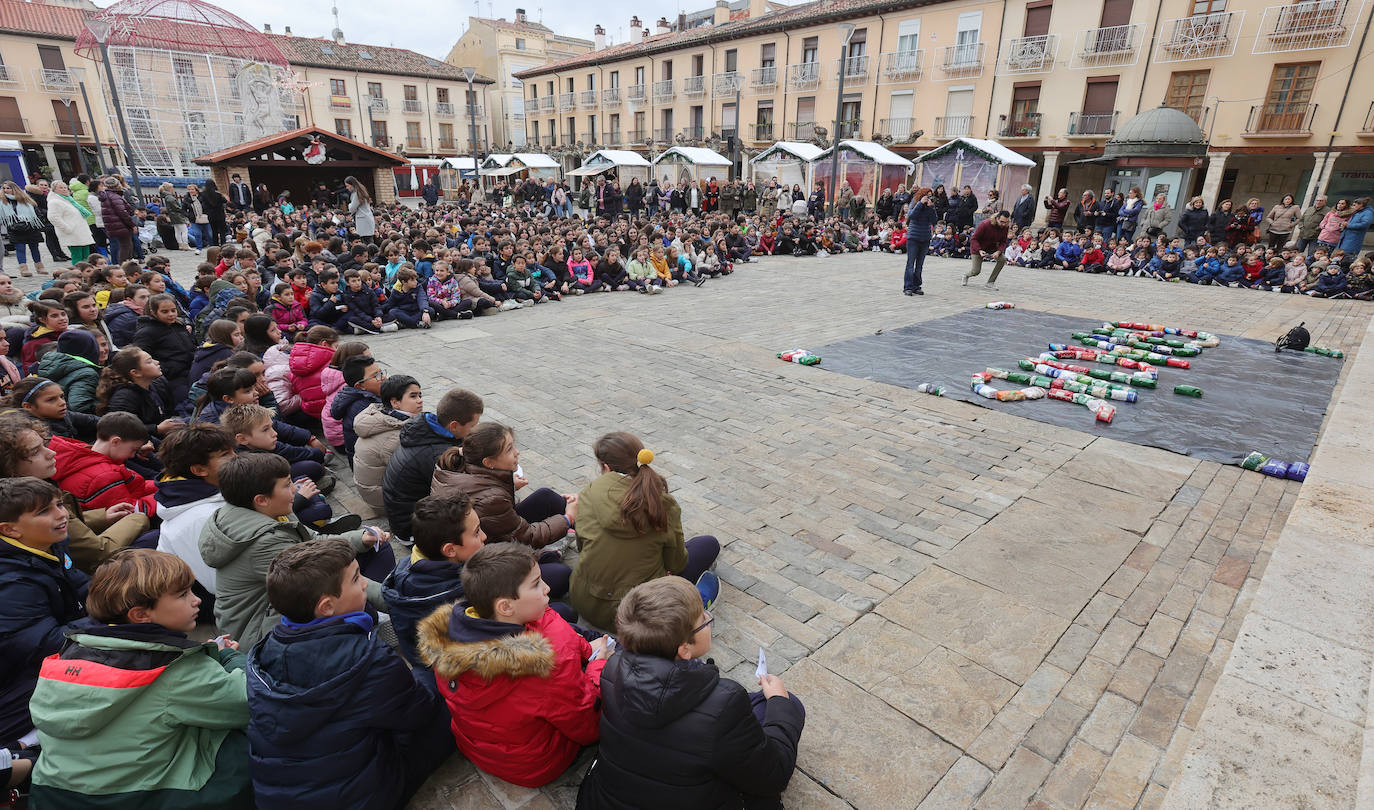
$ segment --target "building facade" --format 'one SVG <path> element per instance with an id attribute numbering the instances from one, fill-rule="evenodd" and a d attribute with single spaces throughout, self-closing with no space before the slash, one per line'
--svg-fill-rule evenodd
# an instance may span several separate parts
<path id="1" fill-rule="evenodd" d="M 527 144 L 527 134 L 524 83 L 515 75 L 523 71 L 591 52 L 595 41 L 559 35 L 540 23 L 529 20 L 524 9 L 516 9 L 514 20 L 469 17 L 467 29 L 450 50 L 445 62 L 457 66 L 471 66 L 495 80 L 489 90 L 492 151 L 512 151 Z"/>
<path id="2" fill-rule="evenodd" d="M 1210 207 L 1217 198 L 1256 196 L 1267 206 L 1288 191 L 1301 198 L 1322 191 L 1348 196 L 1374 187 L 1374 84 L 1354 82 L 1354 70 L 1374 9 L 1363 0 L 1314 0 L 1268 5 L 1260 0 L 1043 0 L 894 2 L 890 0 L 821 0 L 767 13 L 761 0 L 755 13 L 733 21 L 728 3 L 719 0 L 714 24 L 676 32 L 662 19 L 652 35 L 632 21 L 630 42 L 524 71 L 528 136 L 543 145 L 590 144 L 639 148 L 737 135 L 745 150 L 761 149 L 778 140 L 808 140 L 818 135 L 881 141 L 908 157 L 962 135 L 997 139 L 1041 164 L 1031 179 L 1044 192 L 1060 187 L 1102 189 L 1109 172 L 1097 159 L 1116 128 L 1141 111 L 1165 104 L 1185 111 L 1200 124 L 1210 143 L 1190 188 L 1174 190 L 1173 197 L 1202 193 Z M 854 26 L 843 60 L 844 25 Z"/>

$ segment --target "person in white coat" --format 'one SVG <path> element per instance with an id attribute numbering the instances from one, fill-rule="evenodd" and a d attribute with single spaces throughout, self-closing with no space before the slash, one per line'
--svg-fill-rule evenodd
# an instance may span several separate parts
<path id="1" fill-rule="evenodd" d="M 345 180 L 345 184 L 351 193 L 348 211 L 354 218 L 354 233 L 371 243 L 375 235 L 376 225 L 371 203 L 370 195 L 365 186 L 353 176 L 347 176 Z"/>
<path id="2" fill-rule="evenodd" d="M 56 232 L 58 240 L 64 251 L 68 254 L 73 265 L 88 258 L 95 243 L 86 218 L 91 212 L 87 207 L 75 200 L 68 185 L 60 180 L 52 183 L 52 189 L 48 199 L 48 217 Z M 58 272 L 57 268 L 53 268 L 54 275 Z"/>

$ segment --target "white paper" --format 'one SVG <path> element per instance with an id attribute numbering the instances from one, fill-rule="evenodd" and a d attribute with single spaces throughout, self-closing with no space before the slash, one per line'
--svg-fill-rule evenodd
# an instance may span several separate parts
<path id="1" fill-rule="evenodd" d="M 518 464 L 515 473 L 514 471 L 514 476 L 518 478 L 524 478 L 523 470 L 522 466 Z"/>
<path id="2" fill-rule="evenodd" d="M 763 647 L 759 648 L 758 662 L 756 670 L 756 677 L 761 678 L 767 674 L 768 674 L 765 651 Z"/>

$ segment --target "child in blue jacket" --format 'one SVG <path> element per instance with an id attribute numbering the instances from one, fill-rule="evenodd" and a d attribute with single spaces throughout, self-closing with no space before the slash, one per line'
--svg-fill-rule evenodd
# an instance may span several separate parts
<path id="1" fill-rule="evenodd" d="M 383 306 L 383 313 L 402 327 L 426 329 L 430 328 L 433 311 L 429 304 L 424 287 L 420 286 L 419 276 L 416 270 L 407 264 L 399 269 L 389 297 Z"/>
<path id="2" fill-rule="evenodd" d="M 1310 297 L 1333 298 L 1344 297 L 1348 281 L 1347 275 L 1341 266 L 1334 261 L 1318 279 L 1315 288 L 1307 293 Z"/>
<path id="3" fill-rule="evenodd" d="M 1064 270 L 1076 270 L 1080 265 L 1083 254 L 1082 244 L 1085 240 L 1081 238 L 1075 241 L 1067 239 L 1060 243 L 1055 252 L 1053 267 Z"/>
<path id="4" fill-rule="evenodd" d="M 1228 286 L 1235 286 L 1243 282 L 1245 271 L 1237 255 L 1231 253 L 1220 267 L 1216 276 L 1216 282 Z"/>
<path id="5" fill-rule="evenodd" d="M 362 272 L 358 270 L 350 270 L 345 273 L 346 289 L 340 293 L 342 302 L 348 308 L 339 324 L 357 334 L 375 334 L 398 331 L 398 327 L 394 319 L 385 317 L 375 292 L 365 286 Z"/>

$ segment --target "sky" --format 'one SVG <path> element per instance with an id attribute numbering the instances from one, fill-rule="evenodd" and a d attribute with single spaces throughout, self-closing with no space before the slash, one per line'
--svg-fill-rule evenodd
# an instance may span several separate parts
<path id="1" fill-rule="evenodd" d="M 588 6 L 578 2 L 544 0 L 451 0 L 444 3 L 431 0 L 337 0 L 341 27 L 347 41 L 411 49 L 442 60 L 465 30 L 469 16 L 514 18 L 516 7 L 525 8 L 530 21 L 541 21 L 557 33 L 591 39 L 595 23 L 604 26 L 611 41 L 623 41 L 628 35 L 629 19 L 636 14 L 647 23 L 661 16 L 675 17 L 679 10 L 690 11 L 715 5 L 713 0 L 697 0 L 683 5 L 674 0 L 654 0 L 648 3 L 625 0 L 601 0 L 595 4 L 596 15 L 588 15 Z M 291 26 L 294 35 L 327 37 L 333 28 L 330 0 L 308 0 L 282 4 L 281 0 L 210 0 L 260 29 L 264 23 L 270 24 L 274 33 L 282 33 L 285 26 Z M 100 0 L 99 5 L 111 4 Z"/>

